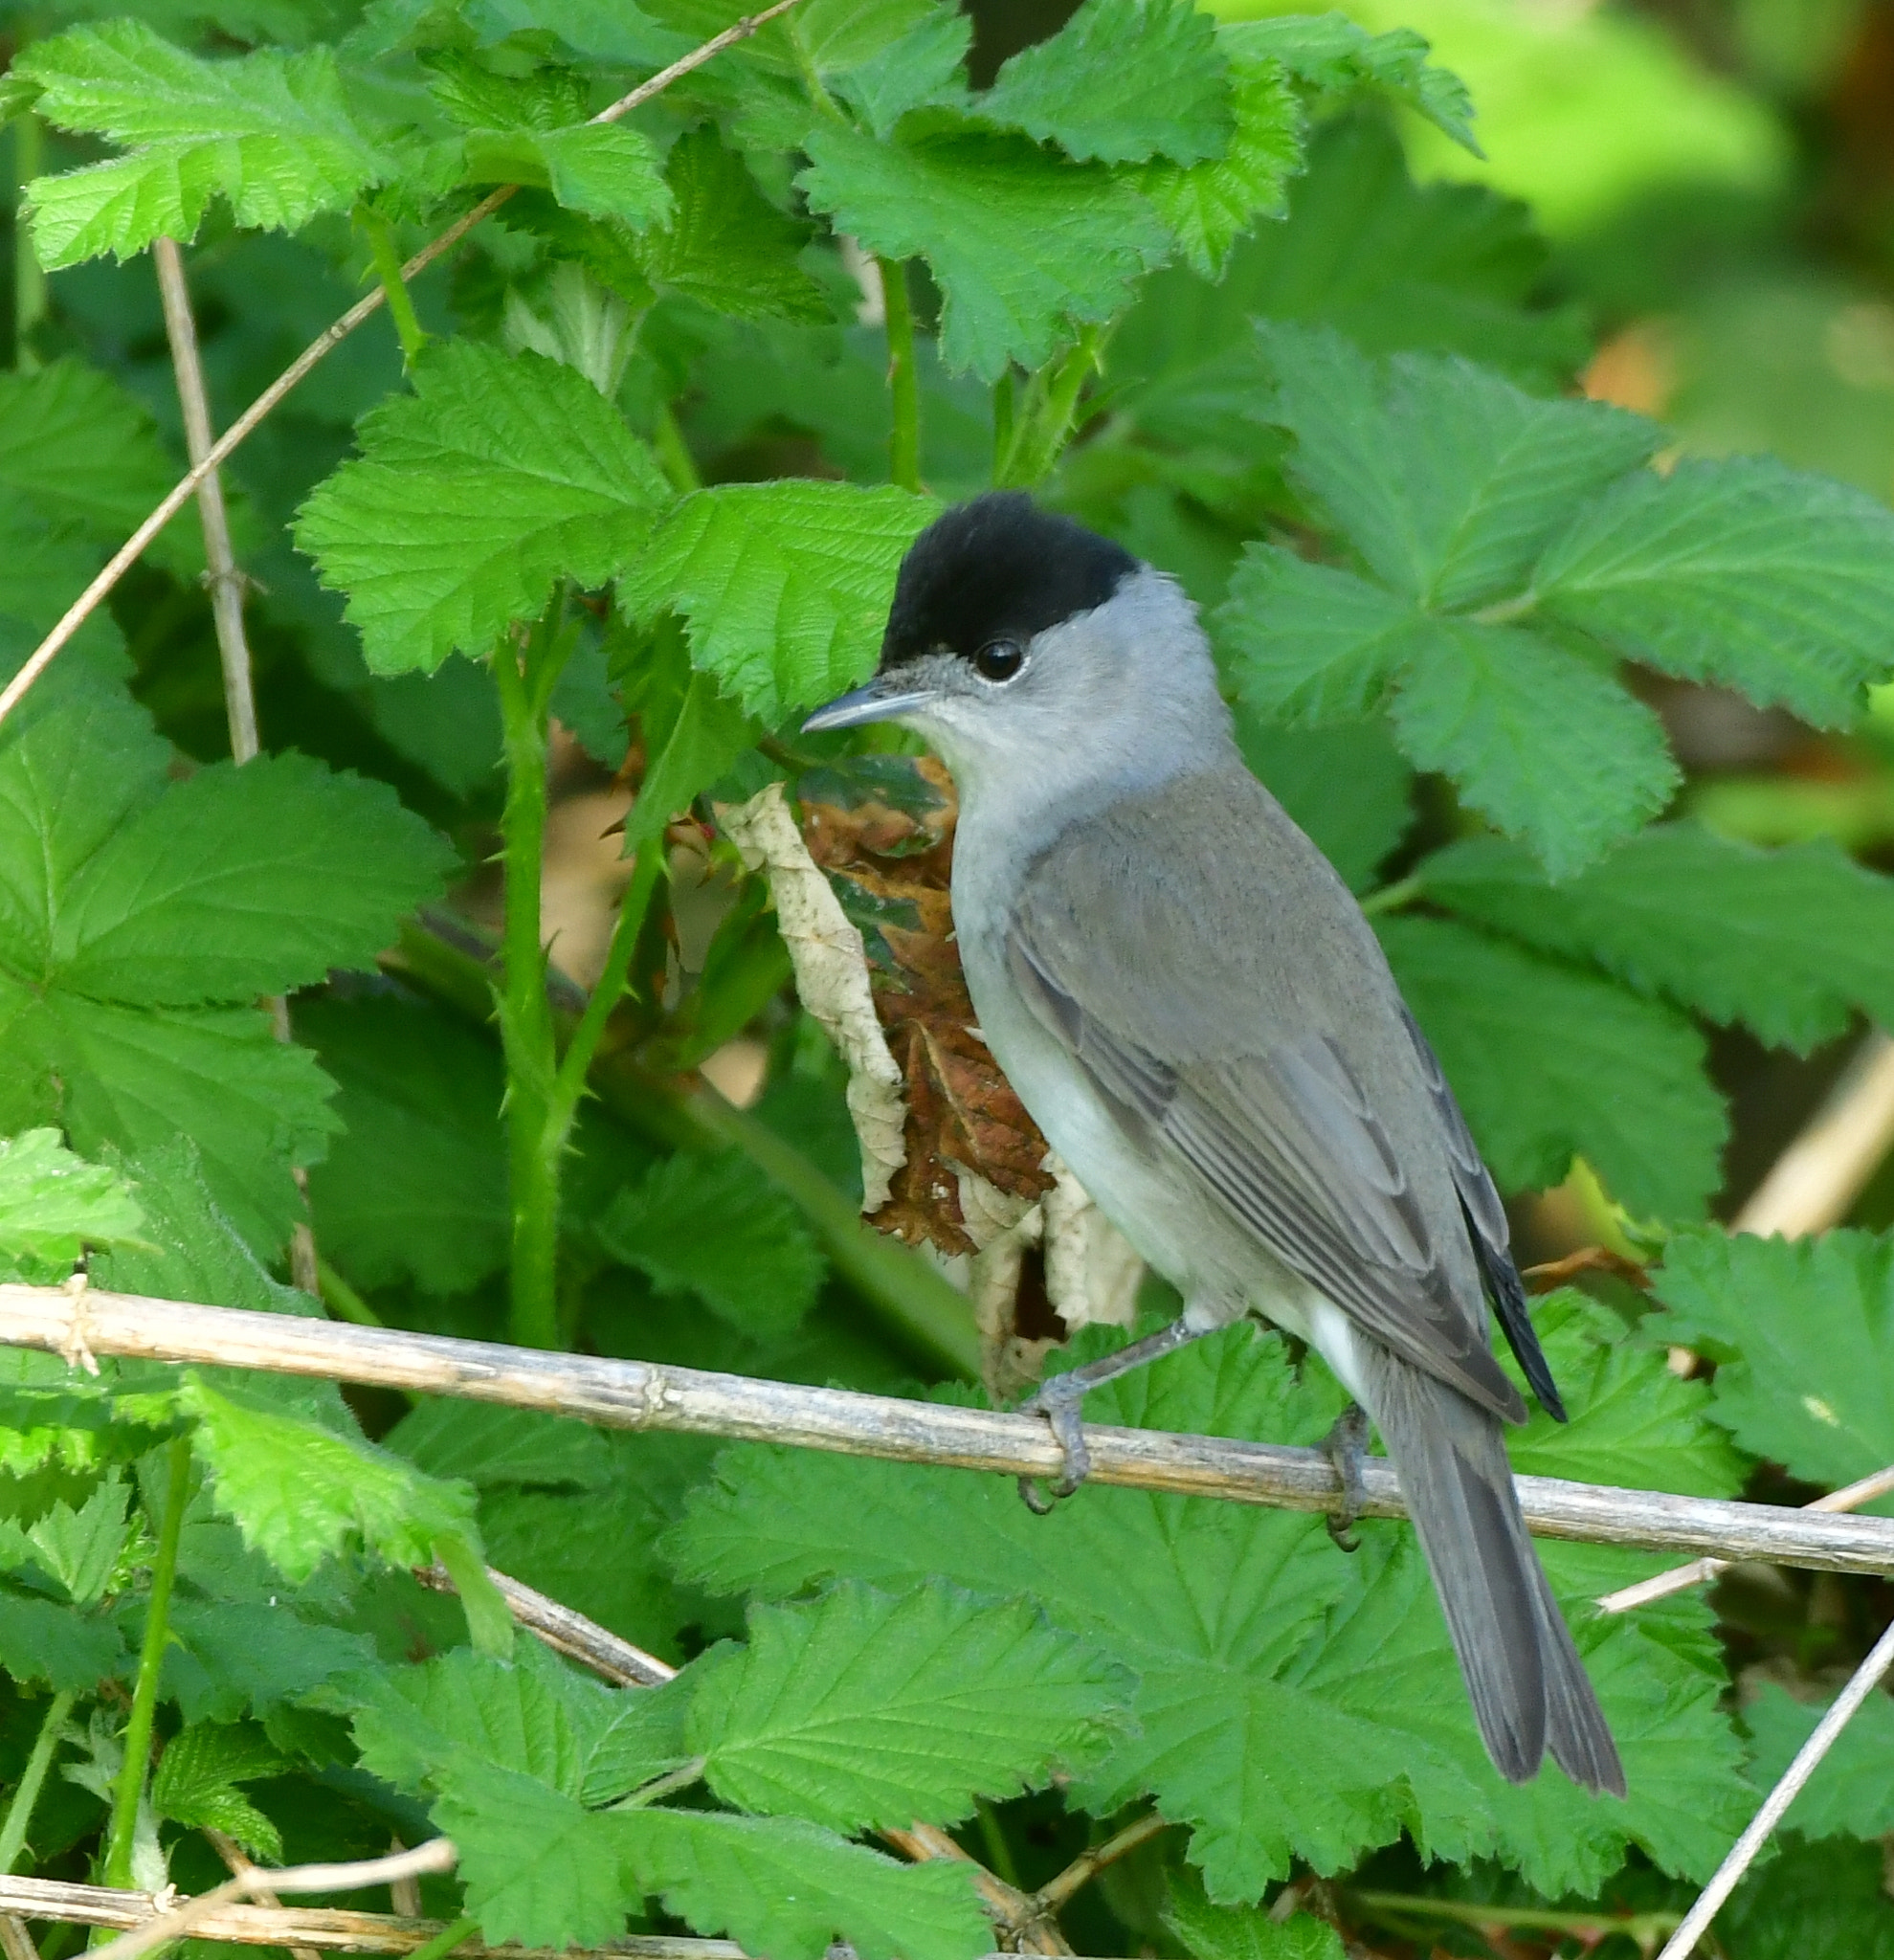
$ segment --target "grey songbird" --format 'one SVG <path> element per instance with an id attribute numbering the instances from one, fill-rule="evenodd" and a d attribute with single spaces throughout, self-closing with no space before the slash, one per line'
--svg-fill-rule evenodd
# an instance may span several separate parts
<path id="1" fill-rule="evenodd" d="M 1487 1295 L 1542 1405 L 1564 1415 L 1528 1318 L 1499 1197 L 1435 1058 L 1408 1013 L 1373 932 L 1332 867 L 1243 766 L 1196 610 L 1170 579 L 1022 495 L 994 493 L 947 512 L 917 540 L 902 567 L 877 678 L 811 717 L 812 730 L 891 719 L 924 735 L 951 769 L 961 799 L 950 891 L 959 948 L 982 1036 L 1032 1116 L 1104 1212 L 1186 1301 L 1180 1321 L 1116 1355 L 1056 1378 L 1034 1399 L 1066 1447 L 1068 1491 L 1086 1468 L 1078 1405 L 1087 1388 L 1248 1313 L 1263 1316 L 1315 1347 L 1379 1429 L 1410 1504 L 1488 1753 L 1508 1780 L 1529 1780 L 1547 1750 L 1578 1785 L 1622 1795 L 1625 1780 L 1611 1734 L 1523 1525 L 1502 1433 L 1526 1411 L 1489 1348 Z"/>

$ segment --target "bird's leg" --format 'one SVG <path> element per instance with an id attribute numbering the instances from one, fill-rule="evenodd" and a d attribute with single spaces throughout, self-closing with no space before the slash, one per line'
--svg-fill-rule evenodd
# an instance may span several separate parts
<path id="1" fill-rule="evenodd" d="M 1330 1537 L 1341 1549 L 1351 1553 L 1360 1548 L 1353 1530 L 1366 1503 L 1362 1467 L 1368 1453 L 1369 1418 L 1359 1403 L 1351 1401 L 1330 1429 L 1322 1445 L 1342 1485 L 1343 1506 L 1340 1512 L 1327 1512 L 1325 1520 Z"/>
<path id="2" fill-rule="evenodd" d="M 1191 1328 L 1181 1316 L 1154 1333 L 1102 1358 L 1054 1376 L 1021 1405 L 1018 1414 L 1044 1414 L 1064 1454 L 1065 1467 L 1042 1496 L 1032 1477 L 1018 1479 L 1021 1497 L 1036 1514 L 1048 1515 L 1055 1501 L 1071 1495 L 1089 1474 L 1090 1462 L 1079 1412 L 1088 1391 L 1132 1371 L 1180 1348 L 1212 1329 Z"/>

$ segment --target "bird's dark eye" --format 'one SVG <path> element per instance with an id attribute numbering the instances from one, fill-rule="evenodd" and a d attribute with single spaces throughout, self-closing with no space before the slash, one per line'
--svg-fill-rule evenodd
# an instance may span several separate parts
<path id="1" fill-rule="evenodd" d="M 1017 675 L 1023 665 L 1025 657 L 1023 651 L 1016 643 L 1002 638 L 987 643 L 974 655 L 972 664 L 981 678 L 993 682 L 1005 682 Z"/>

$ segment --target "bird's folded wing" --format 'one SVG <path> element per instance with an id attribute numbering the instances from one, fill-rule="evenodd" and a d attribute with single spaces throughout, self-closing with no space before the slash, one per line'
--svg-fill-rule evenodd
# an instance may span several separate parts
<path id="1" fill-rule="evenodd" d="M 1486 1346 L 1483 1302 L 1463 1300 L 1374 1108 L 1333 1041 L 1318 1035 L 1264 1051 L 1192 1061 L 1168 1060 L 1100 1009 L 1099 990 L 1087 987 L 1084 966 L 1015 927 L 1006 947 L 1011 977 L 1039 1022 L 1065 1046 L 1127 1128 L 1187 1168 L 1261 1244 L 1386 1347 L 1510 1421 L 1523 1418 L 1524 1403 Z"/>

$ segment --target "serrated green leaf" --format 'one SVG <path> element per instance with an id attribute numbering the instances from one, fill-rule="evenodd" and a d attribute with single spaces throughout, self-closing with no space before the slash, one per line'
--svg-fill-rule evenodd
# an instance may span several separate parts
<path id="1" fill-rule="evenodd" d="M 680 137 L 667 159 L 666 173 L 673 208 L 668 227 L 639 241 L 640 260 L 650 279 L 738 318 L 826 322 L 833 314 L 821 287 L 795 260 L 809 232 L 764 198 L 741 155 L 724 147 L 714 125 L 706 124 Z"/>
<path id="2" fill-rule="evenodd" d="M 118 1627 L 110 1620 L 92 1617 L 70 1606 L 16 1591 L 0 1582 L 0 1654 L 6 1673 L 24 1684 L 44 1684 L 54 1690 L 93 1694 L 101 1681 L 122 1674 L 130 1659 Z"/>
<path id="3" fill-rule="evenodd" d="M 837 1572 L 892 1590 L 935 1577 L 993 1596 L 1021 1593 L 1039 1601 L 1049 1619 L 1125 1662 L 1141 1679 L 1132 1709 L 1141 1726 L 1073 1786 L 1074 1798 L 1103 1815 L 1148 1790 L 1164 1816 L 1192 1828 L 1190 1855 L 1217 1901 L 1247 1904 L 1298 1857 L 1326 1872 L 1349 1868 L 1367 1848 L 1409 1832 L 1430 1856 L 1499 1855 L 1532 1866 L 1535 1882 L 1554 1893 L 1602 1880 L 1621 1860 L 1627 1837 L 1653 1846 L 1667 1866 L 1707 1872 L 1727 1848 L 1726 1823 L 1749 1806 L 1727 1723 L 1717 1709 L 1722 1669 L 1701 1633 L 1679 1642 L 1667 1617 L 1651 1632 L 1621 1620 L 1583 1631 L 1615 1732 L 1636 1744 L 1632 1805 L 1596 1803 L 1548 1768 L 1523 1803 L 1485 1763 L 1424 1567 L 1405 1527 L 1382 1527 L 1373 1556 L 1337 1560 L 1319 1522 L 1097 1487 L 1046 1520 L 1030 1518 L 1008 1488 L 945 1471 L 823 1459 L 748 1446 L 728 1451 L 668 1541 L 683 1571 L 715 1589 L 781 1599 Z M 1088 1419 L 1159 1429 L 1313 1441 L 1332 1423 L 1342 1393 L 1319 1370 L 1297 1381 L 1279 1341 L 1237 1328 L 1093 1393 Z M 1700 1821 L 1687 1840 L 1657 1785 L 1680 1778 Z M 1605 1589 L 1588 1565 L 1557 1588 L 1568 1598 Z M 1593 1370 L 1575 1367 L 1569 1398 L 1581 1417 Z M 1670 1602 L 1693 1629 L 1708 1620 L 1701 1601 Z"/>
<path id="4" fill-rule="evenodd" d="M 99 998 L 162 1006 L 246 1000 L 319 982 L 332 969 L 370 969 L 405 914 L 439 894 L 457 855 L 382 783 L 331 771 L 309 757 L 288 754 L 202 769 L 129 818 L 90 859 L 60 905 L 50 953 L 64 987 Z"/>
<path id="5" fill-rule="evenodd" d="M 791 32 L 815 73 L 824 78 L 846 76 L 882 54 L 911 31 L 940 11 L 939 0 L 809 0 L 795 11 L 794 19 L 775 29 L 769 39 L 782 49 Z M 781 57 L 786 67 L 795 66 L 794 57 L 785 49 Z"/>
<path id="6" fill-rule="evenodd" d="M 1884 1889 L 1884 1852 L 1879 1845 L 1826 1842 L 1803 1845 L 1792 1843 L 1742 1882 L 1718 1918 L 1718 1936 L 1736 1960 L 1894 1960 L 1894 1905 Z"/>
<path id="7" fill-rule="evenodd" d="M 1348 1960 L 1340 1937 L 1332 1927 L 1300 1911 L 1280 1923 L 1260 1908 L 1236 1909 L 1213 1905 L 1194 1883 L 1182 1883 L 1173 1874 L 1165 1922 L 1194 1960 Z"/>
<path id="8" fill-rule="evenodd" d="M 239 1784 L 278 1775 L 289 1767 L 258 1727 L 248 1725 L 230 1726 L 202 1724 L 185 1727 L 167 1744 L 151 1784 L 150 1800 L 159 1816 L 194 1828 L 209 1827 L 224 1831 L 255 1858 L 281 1862 L 282 1839 L 274 1823 L 238 1792 Z"/>
<path id="9" fill-rule="evenodd" d="M 43 1128 L 0 1141 L 0 1262 L 29 1262 L 32 1269 L 59 1278 L 70 1272 L 85 1245 L 102 1246 L 137 1236 L 143 1214 L 119 1173 L 110 1168 L 88 1164 L 62 1147 L 57 1130 Z"/>
<path id="10" fill-rule="evenodd" d="M 789 479 L 758 484 L 727 484 L 694 493 L 676 505 L 622 583 L 629 606 L 645 618 L 669 608 L 686 620 L 693 663 L 715 676 L 726 694 L 768 723 L 791 709 L 813 704 L 861 680 L 873 670 L 901 559 L 916 535 L 939 510 L 935 501 L 890 486 L 870 491 L 840 483 Z"/>
<path id="11" fill-rule="evenodd" d="M 1665 673 L 1730 684 L 1760 704 L 1780 703 L 1817 725 L 1843 725 L 1858 713 L 1863 684 L 1885 679 L 1894 660 L 1894 512 L 1861 490 L 1763 459 L 1682 462 L 1668 477 L 1633 476 L 1581 513 L 1540 561 L 1531 581 L 1542 611 Z"/>
<path id="12" fill-rule="evenodd" d="M 436 345 L 414 365 L 414 396 L 390 400 L 364 418 L 360 455 L 317 488 L 299 515 L 297 543 L 316 558 L 324 583 L 348 592 L 347 615 L 361 630 L 370 669 L 383 673 L 435 668 L 454 651 L 481 656 L 509 623 L 537 612 L 559 577 L 594 587 L 618 574 L 638 551 L 670 493 L 651 455 L 596 389 L 574 369 L 532 352 L 509 357 L 492 347 L 458 341 Z"/>
<path id="13" fill-rule="evenodd" d="M 326 1249 L 355 1283 L 373 1289 L 407 1278 L 437 1296 L 467 1291 L 505 1264 L 510 1237 L 504 1139 L 500 1125 L 504 1070 L 492 1041 L 431 1007 L 407 999 L 316 1000 L 297 1010 L 297 1029 L 340 1086 L 334 1111 L 345 1132 L 310 1174 L 310 1200 Z"/>
<path id="14" fill-rule="evenodd" d="M 992 83 L 970 106 L 980 120 L 1058 144 L 1077 160 L 1141 163 L 1160 156 L 1183 166 L 1223 156 L 1234 128 L 1227 71 L 1213 20 L 1186 0 L 1085 0 L 1058 33 L 1009 57 Z"/>
<path id="15" fill-rule="evenodd" d="M 1554 879 L 1575 872 L 1664 808 L 1681 780 L 1659 718 L 1598 667 L 1534 633 L 1439 619 L 1417 628 L 1390 716 L 1401 748 L 1416 766 L 1451 775 L 1462 798 L 1503 832 L 1526 841 Z"/>
<path id="16" fill-rule="evenodd" d="M 1403 664 L 1418 621 L 1404 600 L 1342 569 L 1306 561 L 1276 546 L 1250 544 L 1231 579 L 1229 597 L 1213 618 L 1218 648 L 1244 705 L 1258 716 L 1301 724 L 1358 719 L 1379 703 L 1389 681 Z"/>
<path id="17" fill-rule="evenodd" d="M 1458 924 L 1396 917 L 1377 924 L 1402 993 L 1439 1057 L 1492 1171 L 1504 1190 L 1544 1189 L 1562 1181 L 1574 1155 L 1582 1155 L 1633 1214 L 1683 1221 L 1698 1217 L 1720 1180 L 1719 1157 L 1727 1132 L 1726 1110 L 1704 1074 L 1705 1043 L 1681 1013 L 1660 1004 L 1639 1000 L 1614 985 Z"/>
<path id="18" fill-rule="evenodd" d="M 552 39 L 581 60 L 613 66 L 658 69 L 691 51 L 695 41 L 663 26 L 628 0 L 470 0 L 462 14 L 483 47 L 517 34 L 533 34 Z"/>
<path id="19" fill-rule="evenodd" d="M 1472 135 L 1473 106 L 1465 84 L 1452 72 L 1428 64 L 1429 44 L 1420 34 L 1406 27 L 1374 35 L 1337 11 L 1324 13 L 1237 23 L 1222 29 L 1234 56 L 1279 60 L 1304 85 L 1331 97 L 1365 92 L 1382 94 L 1424 116 L 1451 139 L 1477 156 L 1482 153 Z"/>
<path id="20" fill-rule="evenodd" d="M 400 1459 L 361 1440 L 221 1392 L 195 1370 L 187 1375 L 181 1396 L 199 1425 L 193 1433 L 193 1451 L 212 1475 L 217 1506 L 239 1523 L 246 1544 L 256 1548 L 293 1582 L 306 1581 L 323 1560 L 358 1544 L 393 1566 L 430 1564 L 443 1539 L 478 1544 L 472 1493 L 465 1485 L 427 1478 Z"/>
<path id="21" fill-rule="evenodd" d="M 1682 825 L 1654 827 L 1572 879 L 1552 886 L 1523 851 L 1496 839 L 1464 839 L 1426 860 L 1420 871 L 1430 897 L 1460 915 L 1550 951 L 1596 961 L 1640 993 L 1664 994 L 1719 1024 L 1745 1023 L 1766 1041 L 1802 1052 L 1843 1032 L 1857 1008 L 1878 1020 L 1894 1020 L 1894 881 L 1854 863 L 1827 841 L 1771 851 Z"/>
<path id="22" fill-rule="evenodd" d="M 1886 1773 L 1894 1753 L 1894 1699 L 1880 1691 L 1869 1696 L 1845 1726 L 1790 1808 L 1783 1821 L 1786 1828 L 1816 1839 L 1841 1837 L 1874 1839 L 1894 1831 L 1894 1783 Z M 1750 1776 L 1759 1791 L 1773 1789 L 1828 1710 L 1828 1704 L 1795 1701 L 1778 1682 L 1763 1682 L 1755 1700 L 1743 1708 L 1742 1719 L 1754 1743 Z"/>
<path id="23" fill-rule="evenodd" d="M 533 1411 L 442 1398 L 424 1400 L 384 1436 L 383 1444 L 432 1477 L 465 1480 L 479 1489 L 599 1489 L 611 1480 L 612 1459 L 607 1437 L 580 1421 Z"/>
<path id="24" fill-rule="evenodd" d="M 733 1150 L 710 1158 L 681 1154 L 663 1160 L 641 1183 L 623 1192 L 597 1224 L 598 1240 L 613 1257 L 642 1271 L 662 1290 L 693 1293 L 734 1326 L 762 1334 L 782 1334 L 793 1329 L 813 1304 L 826 1264 L 801 1214 L 745 1153 Z"/>
<path id="25" fill-rule="evenodd" d="M 1014 361 L 1031 368 L 1042 365 L 1076 325 L 1105 321 L 1124 308 L 1139 275 L 1164 258 L 1170 245 L 1162 224 L 1139 194 L 1100 167 L 1062 161 L 1021 138 L 967 134 L 882 144 L 851 129 L 824 123 L 806 139 L 811 165 L 796 180 L 811 201 L 872 251 L 896 260 L 925 256 L 945 299 L 939 346 L 946 367 L 993 380 Z"/>
<path id="26" fill-rule="evenodd" d="M 1653 1286 L 1671 1316 L 1654 1325 L 1667 1341 L 1703 1348 L 1719 1361 L 1710 1413 L 1747 1451 L 1783 1464 L 1799 1480 L 1837 1488 L 1894 1462 L 1894 1241 L 1858 1231 L 1837 1231 L 1798 1241 L 1693 1233 L 1671 1239 Z"/>
<path id="27" fill-rule="evenodd" d="M 967 1960 L 988 1949 L 992 1931 L 976 1902 L 969 1866 L 948 1859 L 907 1866 L 794 1818 L 745 1818 L 717 1813 L 648 1809 L 622 1814 L 614 1818 L 630 1867 L 641 1886 L 702 1933 L 725 1932 L 750 1951 L 769 1953 L 772 1960 L 820 1960 L 834 1939 L 845 1939 L 864 1960 Z"/>
<path id="28" fill-rule="evenodd" d="M 751 1608 L 748 1646 L 720 1653 L 698 1687 L 685 1734 L 689 1752 L 705 1757 L 711 1789 L 744 1811 L 800 1815 L 844 1833 L 911 1821 L 951 1823 L 970 1813 L 978 1797 L 1005 1798 L 1045 1782 L 1055 1768 L 1076 1769 L 1101 1756 L 1132 1681 L 1100 1655 L 1054 1630 L 1025 1602 L 992 1605 L 937 1585 L 895 1596 L 845 1584 L 812 1605 Z"/>
<path id="29" fill-rule="evenodd" d="M 1284 212 L 1288 184 L 1303 160 L 1300 106 L 1281 66 L 1266 60 L 1237 60 L 1230 65 L 1230 105 L 1234 124 L 1223 151 L 1190 164 L 1157 159 L 1140 167 L 1131 179 L 1176 239 L 1188 266 L 1207 279 L 1221 276 L 1237 244 L 1260 217 L 1278 217 Z"/>
<path id="30" fill-rule="evenodd" d="M 254 1604 L 222 1597 L 201 1600 L 178 1597 L 172 1603 L 169 1625 L 172 1640 L 167 1651 L 161 1692 L 177 1699 L 188 1722 L 234 1722 L 246 1714 L 268 1717 L 339 1676 L 355 1672 L 373 1662 L 373 1649 L 366 1635 L 306 1618 L 285 1601 Z"/>
<path id="31" fill-rule="evenodd" d="M 840 92 L 857 108 L 875 136 L 886 139 L 904 113 L 925 106 L 966 106 L 969 100 L 964 69 L 974 29 L 971 18 L 948 5 L 933 5 L 902 35 L 839 78 Z"/>
<path id="32" fill-rule="evenodd" d="M 109 1477 L 77 1508 L 60 1500 L 32 1525 L 24 1528 L 10 1520 L 0 1524 L 0 1566 L 13 1570 L 32 1564 L 56 1584 L 69 1603 L 83 1609 L 104 1596 L 130 1531 L 125 1513 L 130 1489 L 115 1477 Z"/>
<path id="33" fill-rule="evenodd" d="M 123 20 L 78 28 L 23 53 L 14 71 L 39 89 L 35 111 L 59 127 L 101 135 L 132 148 L 129 154 L 29 185 L 34 247 L 42 264 L 53 270 L 109 251 L 124 258 L 162 235 L 183 240 L 192 237 L 212 196 L 227 197 L 238 225 L 295 231 L 320 212 L 345 209 L 368 187 L 389 175 L 390 160 L 354 120 L 345 100 L 335 56 L 323 46 L 291 56 L 264 50 L 229 61 L 206 61 L 169 44 L 139 21 Z"/>
<path id="34" fill-rule="evenodd" d="M 466 181 L 473 183 L 523 183 L 547 189 L 560 206 L 591 217 L 613 220 L 639 232 L 669 217 L 673 201 L 655 146 L 641 131 L 620 124 L 581 122 L 563 127 L 475 131 L 466 138 Z"/>
<path id="35" fill-rule="evenodd" d="M 704 791 L 714 785 L 756 741 L 760 731 L 750 716 L 722 692 L 711 674 L 694 673 L 673 722 L 655 751 L 625 826 L 625 849 L 629 855 L 657 836 Z M 649 741 L 654 731 L 648 710 L 642 722 Z"/>

